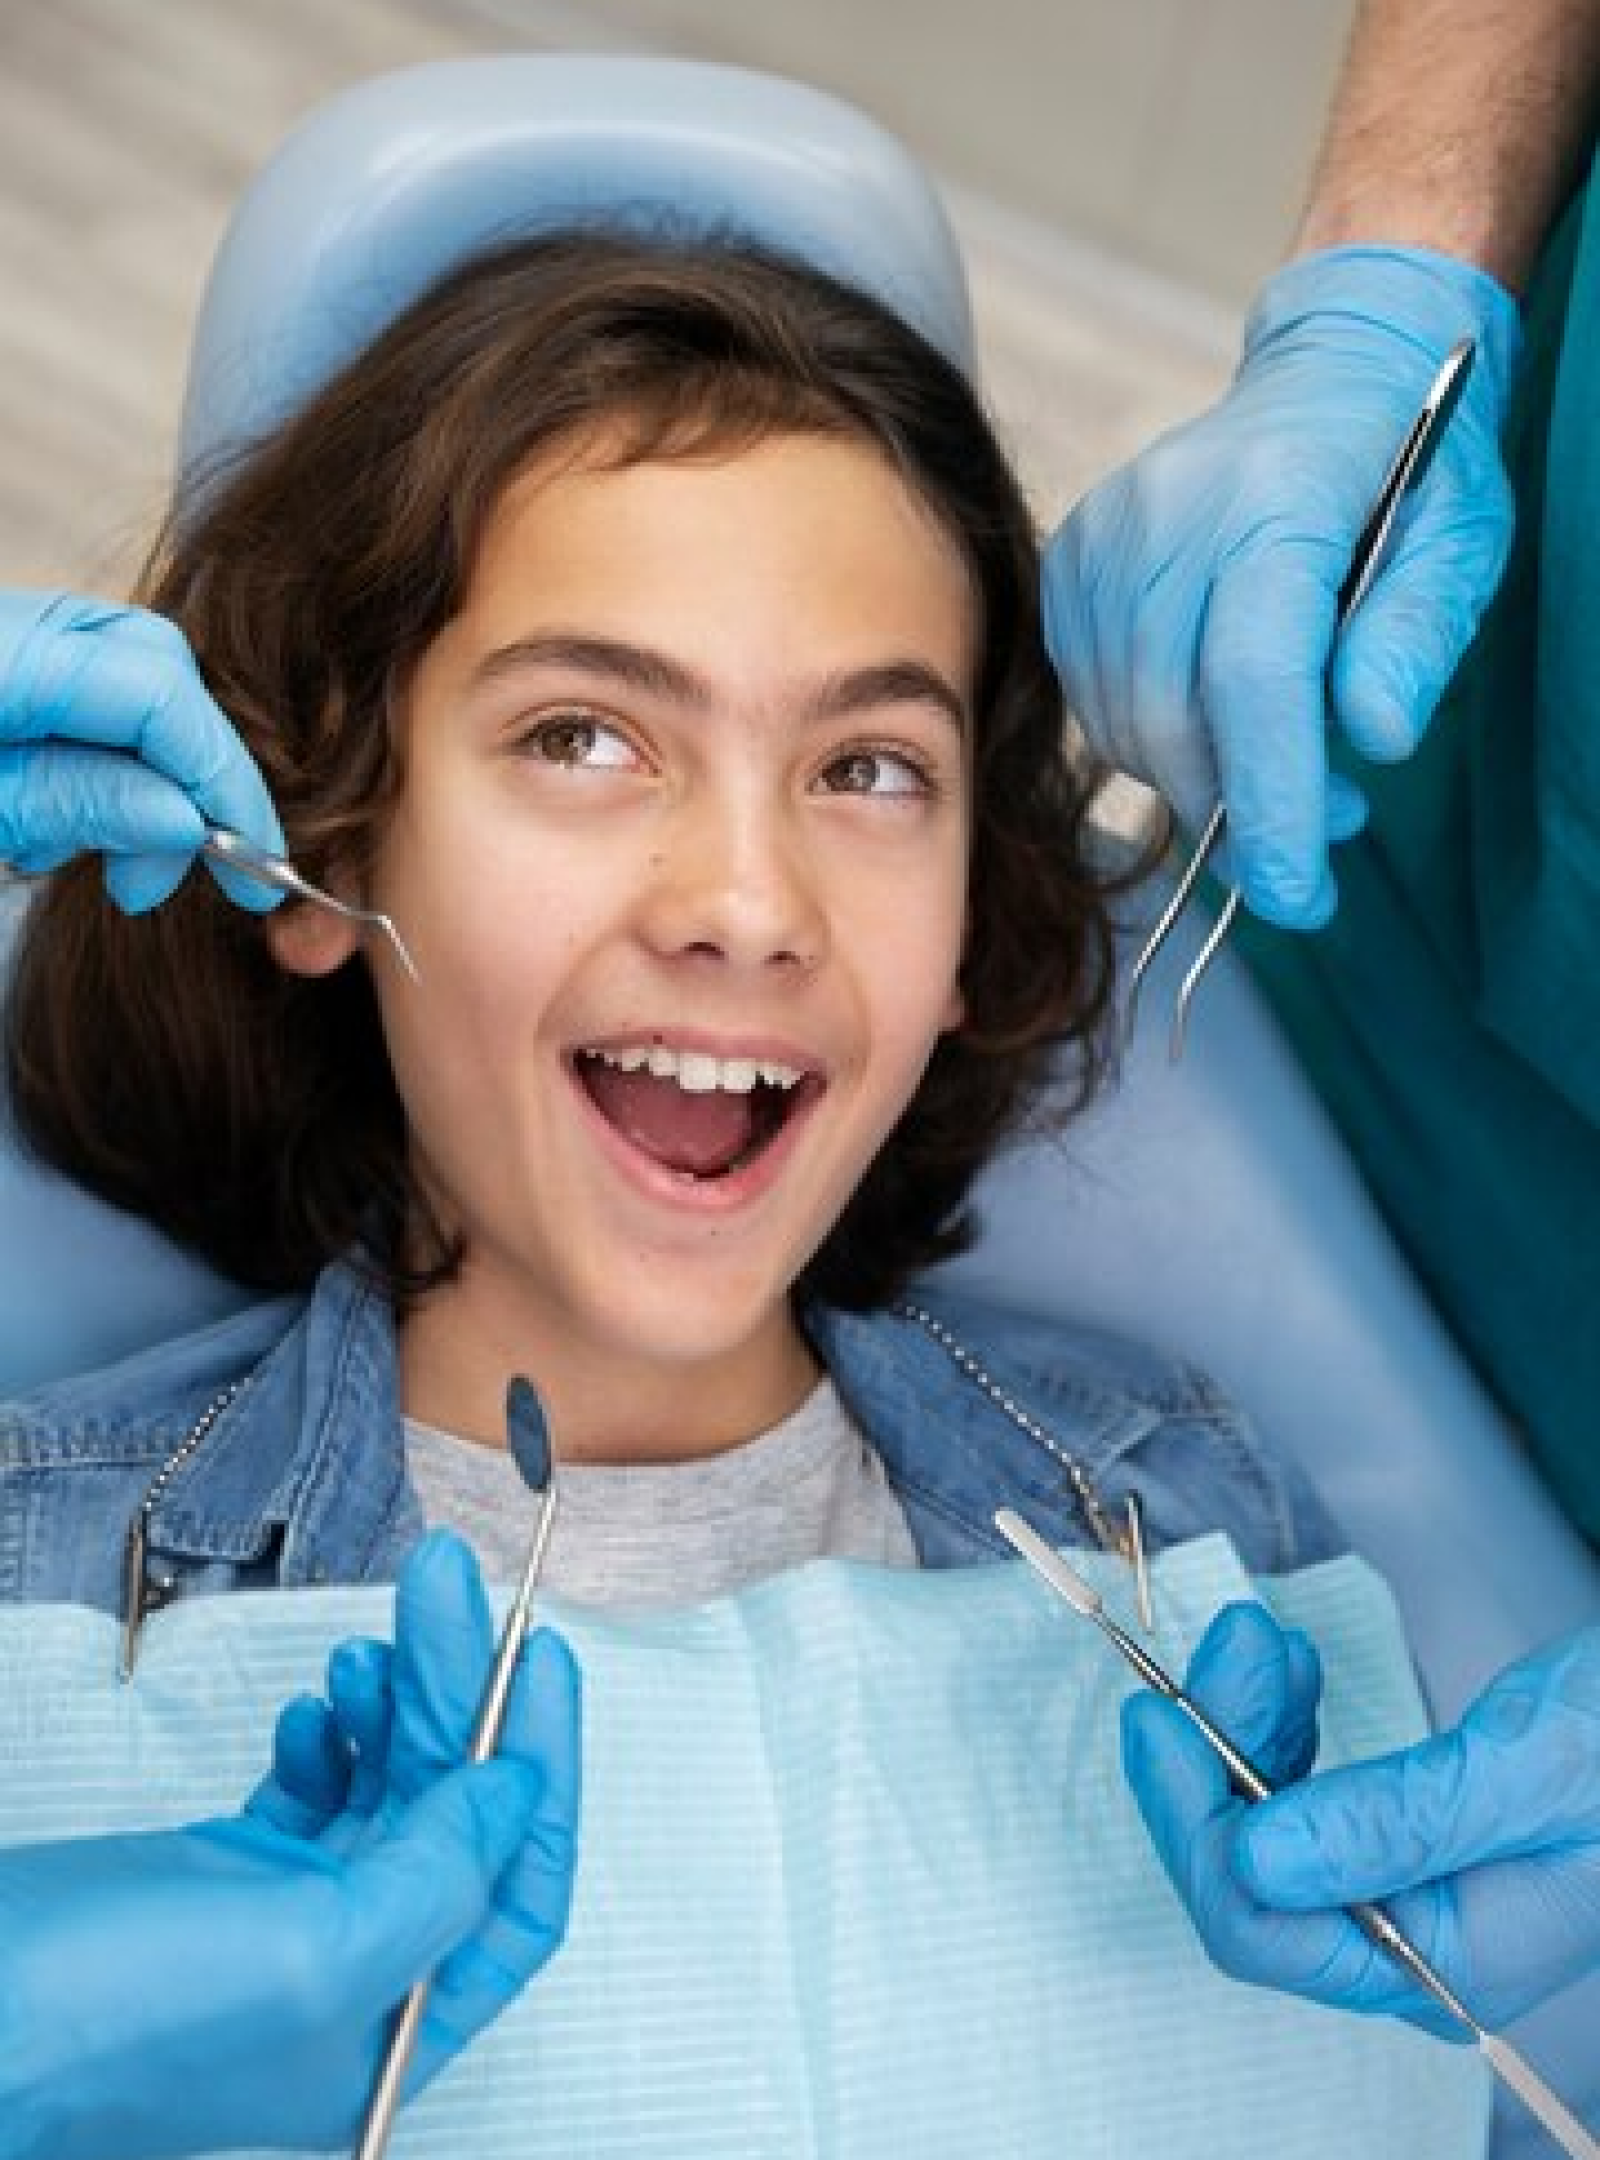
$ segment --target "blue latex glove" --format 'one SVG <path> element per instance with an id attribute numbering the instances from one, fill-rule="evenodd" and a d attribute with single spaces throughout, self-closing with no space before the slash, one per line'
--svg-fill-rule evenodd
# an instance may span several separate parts
<path id="1" fill-rule="evenodd" d="M 1212 411 L 1167 435 L 1089 494 L 1058 531 L 1045 557 L 1045 632 L 1069 701 L 1094 746 L 1116 766 L 1156 786 L 1192 831 L 1203 825 L 1221 793 L 1228 809 L 1229 870 L 1253 911 L 1278 924 L 1308 929 L 1328 920 L 1336 901 L 1327 845 L 1360 829 L 1366 804 L 1355 786 L 1327 771 L 1327 721 L 1366 759 L 1397 761 L 1414 749 L 1499 580 L 1509 543 L 1512 509 L 1497 441 L 1520 338 L 1515 304 L 1491 278 L 1467 264 L 1422 251 L 1336 249 L 1292 263 L 1263 288 L 1247 320 L 1242 362 L 1230 391 Z M 1473 374 L 1427 474 L 1402 514 L 1383 569 L 1334 647 L 1337 594 L 1381 481 L 1449 347 L 1464 335 L 1479 341 Z"/>
<path id="2" fill-rule="evenodd" d="M 0 2149 L 6 2160 L 146 2160 L 223 2149 L 348 2147 L 367 2103 L 394 2009 L 415 1979 L 434 1976 L 407 2091 L 415 2091 L 508 2003 L 557 1948 L 567 1922 L 579 1800 L 578 1678 L 569 1653 L 553 1634 L 535 1635 L 518 1672 L 499 1761 L 458 1769 L 493 1638 L 475 1562 L 458 1539 L 426 1539 L 406 1566 L 397 1598 L 397 1649 L 355 1643 L 334 1654 L 327 1705 L 306 1698 L 280 1719 L 274 1772 L 243 1815 L 170 1832 L 75 1841 L 0 1854 Z"/>
<path id="3" fill-rule="evenodd" d="M 1395 1755 L 1317 1775 L 1255 1808 L 1233 1797 L 1220 1764 L 1179 1711 L 1149 1693 L 1130 1697 L 1124 1712 L 1124 1764 L 1157 1848 L 1212 1958 L 1228 1973 L 1355 2011 L 1393 2013 L 1455 2040 L 1464 2035 L 1336 1909 L 1354 1900 L 1379 1899 L 1484 2025 L 1496 2029 L 1600 1964 L 1600 1628 L 1570 1638 L 1506 1669 L 1451 1730 Z M 1231 1606 L 1213 1624 L 1191 1662 L 1188 1688 L 1276 1784 L 1302 1776 L 1312 1756 L 1319 1677 L 1309 1643 L 1283 1631 L 1258 1607 Z"/>
<path id="4" fill-rule="evenodd" d="M 0 590 L 0 861 L 27 873 L 47 872 L 85 850 L 105 853 L 107 890 L 129 912 L 142 912 L 169 896 L 189 869 L 209 822 L 231 827 L 266 850 L 282 852 L 283 835 L 261 774 L 203 684 L 188 643 L 174 624 L 149 612 L 64 593 Z M 282 895 L 236 872 L 213 867 L 213 875 L 234 900 L 257 911 L 273 907 Z"/>

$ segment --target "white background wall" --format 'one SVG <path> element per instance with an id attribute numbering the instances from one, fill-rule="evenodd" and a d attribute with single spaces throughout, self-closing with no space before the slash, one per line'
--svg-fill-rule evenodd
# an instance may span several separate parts
<path id="1" fill-rule="evenodd" d="M 1241 302 L 1280 250 L 1294 215 L 1353 0 L 780 0 L 0 0 L 0 581 L 121 589 L 165 497 L 189 331 L 212 248 L 246 179 L 312 105 L 362 76 L 427 59 L 511 49 L 652 49 L 777 67 L 851 97 L 897 131 L 934 171 L 955 209 L 974 289 L 988 394 L 1046 524 L 1098 475 L 1214 396 L 1231 371 Z"/>
<path id="2" fill-rule="evenodd" d="M 476 12 L 544 32 L 562 19 L 590 43 L 600 29 L 622 41 L 790 70 L 868 106 L 946 176 L 1072 232 L 1083 243 L 1236 306 L 1279 255 L 1293 223 L 1356 0 L 604 0 L 577 8 L 530 0 L 477 0 Z"/>

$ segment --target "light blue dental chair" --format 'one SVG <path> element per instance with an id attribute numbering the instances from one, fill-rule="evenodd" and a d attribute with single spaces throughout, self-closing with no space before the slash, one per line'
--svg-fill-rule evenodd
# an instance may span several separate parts
<path id="1" fill-rule="evenodd" d="M 1112 1094 L 1059 1141 L 1027 1143 L 993 1170 L 982 1188 L 985 1236 L 954 1272 L 997 1298 L 1035 1311 L 1071 1313 L 1158 1343 L 1211 1370 L 1310 1471 L 1355 1542 L 1395 1585 L 1436 1708 L 1450 1716 L 1489 1673 L 1532 1644 L 1600 1614 L 1600 1569 L 1557 1514 L 1400 1260 L 1335 1137 L 1239 967 L 1225 954 L 1202 995 L 1185 1064 L 1168 1067 L 1160 1021 L 1188 955 L 1180 937 L 1144 993 L 1148 1025 Z M 446 267 L 514 231 L 594 219 L 698 221 L 770 239 L 879 294 L 965 366 L 973 352 L 960 259 L 935 196 L 902 149 L 851 109 L 802 87 L 737 70 L 675 62 L 521 57 L 440 63 L 376 80 L 323 106 L 288 142 L 243 201 L 214 269 L 195 343 L 180 461 L 195 486 L 216 458 L 267 429 Z M 235 1306 L 244 1294 L 22 1157 L 0 1127 L 0 1394 L 110 1360 Z M 1574 1992 L 1527 2028 L 1527 2046 L 1578 2104 L 1594 2105 L 1592 2033 L 1600 2030 L 1600 1984 Z M 0 882 L 0 960 L 23 903 L 23 887 Z M 1517 2124 L 1495 2150 L 1533 2155 Z"/>

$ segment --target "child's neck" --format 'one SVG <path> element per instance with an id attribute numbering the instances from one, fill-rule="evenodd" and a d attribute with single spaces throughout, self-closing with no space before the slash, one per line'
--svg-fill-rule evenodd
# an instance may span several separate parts
<path id="1" fill-rule="evenodd" d="M 792 1413 L 815 1386 L 821 1367 L 792 1315 L 781 1313 L 763 1335 L 711 1361 L 666 1363 L 577 1342 L 473 1295 L 470 1283 L 457 1283 L 432 1296 L 404 1322 L 399 1339 L 401 1397 L 405 1415 L 443 1431 L 494 1446 L 504 1446 L 506 1382 L 519 1371 L 535 1382 L 549 1417 L 559 1458 L 601 1464 L 669 1463 L 709 1457 L 754 1438 Z"/>

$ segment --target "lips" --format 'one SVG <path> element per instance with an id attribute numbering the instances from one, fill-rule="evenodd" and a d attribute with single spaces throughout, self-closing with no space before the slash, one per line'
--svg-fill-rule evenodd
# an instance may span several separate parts
<path id="1" fill-rule="evenodd" d="M 774 1147 L 819 1097 L 825 1086 L 822 1075 L 787 1058 L 758 1056 L 723 1058 L 706 1051 L 670 1048 L 658 1041 L 649 1044 L 582 1048 L 571 1055 L 570 1066 L 581 1092 L 613 1142 L 656 1181 L 665 1173 L 677 1198 L 687 1188 L 707 1192 L 718 1187 L 729 1203 L 751 1188 L 751 1175 L 774 1153 Z"/>

